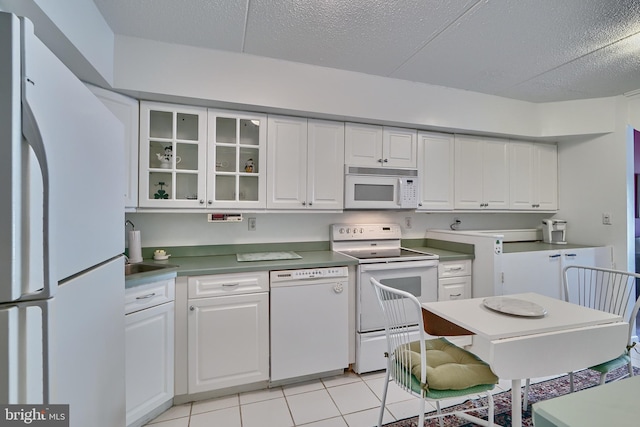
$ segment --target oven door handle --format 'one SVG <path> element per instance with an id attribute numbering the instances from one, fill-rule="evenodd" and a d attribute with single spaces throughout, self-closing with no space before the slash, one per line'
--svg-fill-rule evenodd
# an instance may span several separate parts
<path id="1" fill-rule="evenodd" d="M 427 260 L 423 261 L 406 261 L 390 262 L 366 264 L 360 264 L 360 272 L 373 271 L 377 271 L 395 269 L 400 269 L 404 270 L 410 268 L 437 268 L 438 264 L 438 260 Z"/>

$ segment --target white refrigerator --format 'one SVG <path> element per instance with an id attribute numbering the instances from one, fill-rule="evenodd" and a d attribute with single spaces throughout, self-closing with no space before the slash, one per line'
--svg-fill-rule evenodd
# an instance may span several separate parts
<path id="1" fill-rule="evenodd" d="M 0 194 L 4 199 L 0 204 L 0 404 L 68 404 L 70 426 L 80 427 L 93 426 L 116 427 L 125 425 L 124 306 L 124 182 L 124 146 L 122 125 L 35 35 L 31 21 L 0 11 Z"/>

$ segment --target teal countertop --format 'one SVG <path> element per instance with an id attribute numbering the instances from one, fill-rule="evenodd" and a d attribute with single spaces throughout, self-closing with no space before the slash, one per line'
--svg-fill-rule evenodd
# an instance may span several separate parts
<path id="1" fill-rule="evenodd" d="M 201 247 L 165 247 L 166 252 L 171 255 L 171 259 L 164 261 L 154 261 L 151 257 L 155 248 L 147 248 L 143 250 L 144 262 L 161 264 L 175 267 L 170 270 L 179 276 L 188 276 L 275 270 L 325 267 L 357 265 L 359 261 L 353 258 L 330 250 L 328 242 L 304 242 L 300 243 L 288 243 L 248 245 L 232 245 Z M 467 248 L 442 246 L 436 243 L 432 246 L 432 242 L 425 239 L 403 240 L 402 246 L 426 252 L 434 253 L 440 257 L 440 261 L 452 261 L 464 259 L 473 259 L 472 246 L 470 254 Z M 280 250 L 295 251 L 301 258 L 297 259 L 262 261 L 237 261 L 236 253 L 261 252 L 271 252 Z M 126 286 L 131 287 L 133 283 L 141 284 L 140 280 L 168 273 L 167 269 L 154 272 L 149 272 L 137 274 L 126 280 Z"/>
<path id="2" fill-rule="evenodd" d="M 594 247 L 598 247 L 600 245 L 586 245 L 564 244 L 555 244 L 545 243 L 541 241 L 537 241 L 535 242 L 515 242 L 503 243 L 503 253 L 516 253 L 520 252 L 543 251 L 553 251 L 577 249 Z"/>

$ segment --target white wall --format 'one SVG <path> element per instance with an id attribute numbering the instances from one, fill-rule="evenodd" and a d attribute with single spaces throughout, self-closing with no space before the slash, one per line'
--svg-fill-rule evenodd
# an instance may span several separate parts
<path id="1" fill-rule="evenodd" d="M 141 232 L 142 247 L 185 246 L 285 242 L 329 241 L 329 225 L 335 223 L 375 223 L 390 222 L 402 224 L 403 238 L 424 238 L 427 229 L 448 229 L 455 216 L 462 221 L 459 229 L 506 229 L 539 227 L 544 214 L 499 214 L 483 213 L 479 214 L 425 213 L 379 211 L 375 212 L 355 211 L 342 213 L 272 213 L 244 214 L 245 220 L 241 223 L 208 223 L 205 214 L 193 214 L 139 213 L 126 215 Z M 256 231 L 248 231 L 246 218 L 255 217 L 257 221 Z M 408 229 L 404 226 L 406 216 L 411 218 L 412 228 Z"/>

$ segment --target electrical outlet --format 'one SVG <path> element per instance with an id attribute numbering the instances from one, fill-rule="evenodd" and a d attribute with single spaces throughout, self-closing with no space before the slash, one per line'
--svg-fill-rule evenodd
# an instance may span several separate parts
<path id="1" fill-rule="evenodd" d="M 405 228 L 407 229 L 411 229 L 412 227 L 412 218 L 410 217 L 405 217 Z"/>
<path id="2" fill-rule="evenodd" d="M 611 213 L 606 212 L 602 214 L 602 223 L 605 225 L 610 225 L 612 224 L 611 219 Z"/>
<path id="3" fill-rule="evenodd" d="M 248 220 L 248 231 L 256 231 L 256 218 L 254 217 L 249 217 Z"/>

